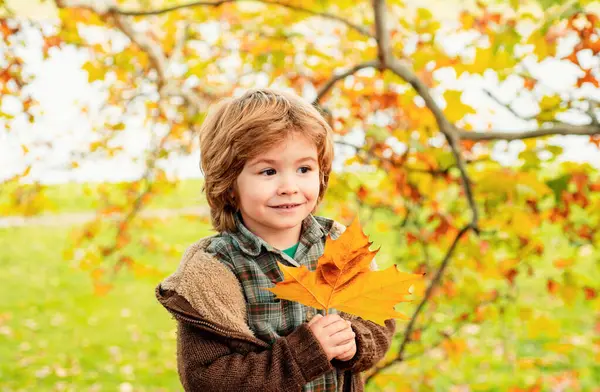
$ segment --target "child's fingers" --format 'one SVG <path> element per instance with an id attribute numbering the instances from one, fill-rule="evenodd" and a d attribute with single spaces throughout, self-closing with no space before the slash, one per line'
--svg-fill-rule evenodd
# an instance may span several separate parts
<path id="1" fill-rule="evenodd" d="M 316 322 L 323 317 L 321 314 L 316 314 L 310 321 L 309 319 L 308 325 L 310 326 Z"/>
<path id="2" fill-rule="evenodd" d="M 324 316 L 318 314 L 310 320 L 309 325 L 310 326 L 316 323 L 315 327 L 320 329 L 329 335 L 332 335 L 338 332 L 351 328 L 351 322 L 341 318 L 338 314 L 332 314 Z"/>
<path id="3" fill-rule="evenodd" d="M 333 351 L 334 351 L 334 357 L 341 356 L 351 350 L 354 343 L 355 342 L 349 341 L 348 343 L 342 344 L 335 347 Z"/>
<path id="4" fill-rule="evenodd" d="M 346 322 L 344 323 L 340 322 L 339 325 L 340 328 L 336 330 L 332 330 L 330 334 L 332 336 L 342 333 L 347 333 L 348 331 L 353 332 L 353 330 L 351 326 Z"/>
<path id="5" fill-rule="evenodd" d="M 328 334 L 334 333 L 337 326 L 337 330 L 342 329 L 342 325 L 343 321 L 345 321 L 335 314 L 331 314 L 324 316 L 320 316 L 316 321 L 316 325 L 313 327 L 323 330 L 327 330 Z M 345 328 L 345 323 L 343 325 Z"/>
<path id="6" fill-rule="evenodd" d="M 345 330 L 341 331 L 329 336 L 330 341 L 337 346 L 346 344 L 349 342 L 353 341 L 355 338 L 355 333 L 350 329 L 343 329 Z"/>
<path id="7" fill-rule="evenodd" d="M 355 341 L 355 337 L 351 337 L 353 338 L 348 339 L 337 344 L 339 346 L 343 346 L 348 344 L 354 341 Z"/>
<path id="8" fill-rule="evenodd" d="M 325 316 L 324 316 L 321 323 L 322 323 L 323 328 L 328 327 L 329 325 L 343 321 L 343 320 L 339 315 L 335 314 L 329 314 Z"/>
<path id="9" fill-rule="evenodd" d="M 343 318 L 338 320 L 333 322 L 334 323 L 329 324 L 322 328 L 325 333 L 330 336 L 334 335 L 340 332 L 350 329 Z"/>
<path id="10" fill-rule="evenodd" d="M 346 351 L 339 355 L 341 357 L 345 357 L 349 355 L 353 350 L 354 352 L 354 348 L 352 344 L 350 344 L 348 349 Z M 347 342 L 346 344 L 348 344 Z"/>

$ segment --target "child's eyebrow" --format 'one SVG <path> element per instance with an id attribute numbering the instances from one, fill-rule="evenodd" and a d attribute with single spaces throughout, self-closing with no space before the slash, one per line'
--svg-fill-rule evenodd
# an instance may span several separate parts
<path id="1" fill-rule="evenodd" d="M 274 164 L 278 162 L 275 160 L 268 159 L 264 158 L 261 159 L 259 159 L 251 163 L 252 167 L 253 166 L 263 163 L 270 164 Z"/>
<path id="2" fill-rule="evenodd" d="M 278 161 L 273 159 L 262 158 L 250 164 L 253 166 L 263 163 L 264 163 L 272 165 L 276 164 Z M 316 163 L 317 163 L 317 160 L 313 157 L 304 157 L 297 160 L 296 163 L 298 163 L 306 161 L 312 161 Z"/>
<path id="3" fill-rule="evenodd" d="M 297 163 L 307 161 L 312 161 L 316 163 L 317 163 L 317 160 L 313 157 L 304 157 L 299 159 L 295 162 Z"/>

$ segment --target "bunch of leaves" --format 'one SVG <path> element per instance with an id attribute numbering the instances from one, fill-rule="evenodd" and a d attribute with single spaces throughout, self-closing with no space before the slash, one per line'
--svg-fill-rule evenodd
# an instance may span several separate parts
<path id="1" fill-rule="evenodd" d="M 422 275 L 399 272 L 395 265 L 381 271 L 371 270 L 371 265 L 377 252 L 369 250 L 371 243 L 363 232 L 358 221 L 356 219 L 337 240 L 333 240 L 328 236 L 323 254 L 319 259 L 315 271 L 310 271 L 306 266 L 292 267 L 277 263 L 283 274 L 284 280 L 265 290 L 273 292 L 279 298 L 298 302 L 319 309 L 329 310 L 333 308 L 385 326 L 385 319 L 409 317 L 393 309 L 397 303 L 409 301 L 412 293 L 422 292 Z"/>

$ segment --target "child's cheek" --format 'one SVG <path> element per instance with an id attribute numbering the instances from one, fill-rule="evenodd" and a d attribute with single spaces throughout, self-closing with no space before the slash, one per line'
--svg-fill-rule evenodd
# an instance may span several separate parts
<path id="1" fill-rule="evenodd" d="M 311 196 L 312 201 L 313 201 L 315 204 L 317 200 L 320 192 L 321 186 L 320 179 L 317 175 L 317 178 L 314 184 L 313 189 Z"/>

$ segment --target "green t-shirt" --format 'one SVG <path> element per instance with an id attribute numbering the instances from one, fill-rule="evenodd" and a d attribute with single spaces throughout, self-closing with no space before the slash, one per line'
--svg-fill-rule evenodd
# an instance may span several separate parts
<path id="1" fill-rule="evenodd" d="M 297 243 L 291 247 L 284 250 L 282 251 L 286 254 L 291 258 L 293 259 L 295 255 L 296 251 L 298 247 L 299 243 Z"/>

